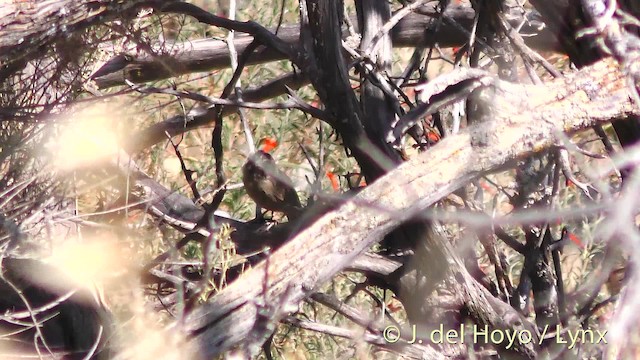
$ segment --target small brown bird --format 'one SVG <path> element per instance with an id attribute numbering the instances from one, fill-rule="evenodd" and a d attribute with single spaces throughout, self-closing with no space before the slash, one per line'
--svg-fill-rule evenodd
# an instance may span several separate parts
<path id="1" fill-rule="evenodd" d="M 282 212 L 291 220 L 299 216 L 302 208 L 300 201 L 289 177 L 277 168 L 276 164 L 272 156 L 263 150 L 259 150 L 250 156 L 242 169 L 242 174 L 244 186 L 247 193 L 256 203 L 259 206 L 268 210 Z"/>

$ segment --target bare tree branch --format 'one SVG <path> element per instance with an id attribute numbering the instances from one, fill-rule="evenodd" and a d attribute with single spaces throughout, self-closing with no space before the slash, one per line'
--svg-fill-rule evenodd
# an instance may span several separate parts
<path id="1" fill-rule="evenodd" d="M 520 86 L 496 81 L 495 117 L 492 122 L 478 125 L 442 141 L 426 154 L 416 157 L 372 183 L 356 197 L 320 219 L 273 254 L 268 263 L 262 262 L 214 297 L 211 302 L 189 314 L 185 330 L 190 333 L 206 357 L 214 356 L 240 342 L 247 335 L 256 319 L 257 308 L 253 299 L 262 298 L 272 306 L 284 307 L 292 304 L 276 304 L 285 290 L 289 292 L 288 302 L 298 302 L 351 263 L 359 255 L 401 223 L 410 219 L 442 197 L 483 173 L 497 168 L 503 164 L 553 145 L 556 131 L 572 132 L 617 118 L 638 114 L 638 110 L 631 101 L 625 79 L 615 62 L 609 59 L 598 63 L 566 78 L 557 80 L 547 86 Z M 491 296 L 480 293 L 463 296 L 464 300 L 480 310 L 498 306 Z M 498 310 L 502 320 L 488 316 L 475 320 L 499 328 L 513 326 L 518 316 L 504 316 L 506 309 Z M 491 140 L 486 146 L 470 146 L 472 137 L 487 131 Z M 528 346 L 521 345 L 514 349 L 524 354 L 531 354 Z M 266 277 L 269 287 L 266 294 L 261 289 Z M 504 323 L 490 323 L 499 320 Z M 441 248 L 440 253 L 448 254 Z"/>
<path id="2" fill-rule="evenodd" d="M 111 59 L 94 78 L 99 88 L 105 88 L 124 84 L 124 79 L 128 78 L 135 82 L 144 82 L 162 79 L 181 74 L 226 68 L 230 67 L 228 48 L 224 40 L 204 39 L 185 43 L 166 43 L 167 56 L 154 56 L 150 54 L 139 56 L 129 54 L 126 60 L 121 56 Z M 437 42 L 440 47 L 462 46 L 467 40 L 466 33 L 459 31 L 458 25 L 470 31 L 474 15 L 473 8 L 461 6 L 449 6 L 445 14 L 450 21 L 443 22 L 438 26 L 438 15 L 433 6 L 424 6 L 420 14 L 411 14 L 402 19 L 390 32 L 395 47 L 429 46 Z M 541 24 L 527 21 L 521 29 L 522 33 L 531 34 L 525 38 L 525 43 L 534 49 L 543 50 L 558 50 L 552 36 Z M 300 33 L 299 24 L 281 26 L 276 38 L 290 46 L 296 46 Z M 268 48 L 251 55 L 248 64 L 258 64 L 283 59 L 283 54 Z M 237 36 L 233 43 L 240 54 L 253 40 L 252 35 Z M 509 18 L 509 23 L 515 27 L 523 21 L 522 15 L 514 13 Z"/>

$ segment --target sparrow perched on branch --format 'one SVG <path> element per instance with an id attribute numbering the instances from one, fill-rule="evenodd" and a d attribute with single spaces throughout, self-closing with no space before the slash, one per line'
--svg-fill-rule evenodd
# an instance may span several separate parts
<path id="1" fill-rule="evenodd" d="M 300 201 L 289 177 L 277 168 L 276 164 L 272 156 L 263 150 L 258 150 L 250 156 L 242 168 L 242 176 L 245 189 L 248 195 L 255 201 L 258 206 L 268 210 L 282 212 L 291 220 L 299 216 L 302 208 Z"/>

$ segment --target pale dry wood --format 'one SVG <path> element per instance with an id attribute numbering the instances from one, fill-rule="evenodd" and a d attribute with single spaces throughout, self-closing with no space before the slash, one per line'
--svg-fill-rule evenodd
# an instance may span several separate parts
<path id="1" fill-rule="evenodd" d="M 609 59 L 600 62 L 577 73 L 544 86 L 526 86 L 498 82 L 493 103 L 495 114 L 494 120 L 445 139 L 430 151 L 401 165 L 369 186 L 357 196 L 323 217 L 278 250 L 274 252 L 268 262 L 262 262 L 214 297 L 210 302 L 188 315 L 185 330 L 193 335 L 193 340 L 199 344 L 205 357 L 212 356 L 242 342 L 250 332 L 256 320 L 257 300 L 276 308 L 298 302 L 353 262 L 355 258 L 400 224 L 467 182 L 510 161 L 544 149 L 554 144 L 555 133 L 572 132 L 615 119 L 640 114 L 630 99 L 625 81 L 615 62 Z M 467 301 L 480 311 L 498 306 L 491 298 L 470 296 Z M 472 137 L 479 133 L 491 140 L 485 146 L 470 146 Z M 266 294 L 262 291 L 265 282 L 268 287 Z"/>
<path id="2" fill-rule="evenodd" d="M 139 9 L 144 6 L 148 6 L 155 2 L 146 0 L 115 1 L 75 0 L 47 0 L 43 1 L 25 0 L 0 1 L 0 80 L 22 67 L 29 61 L 43 56 L 53 47 L 60 48 L 65 47 L 70 51 L 77 50 L 78 38 L 82 31 L 94 25 L 100 25 L 113 20 L 121 20 L 128 17 L 135 17 Z M 162 1 L 163 6 L 176 0 Z"/>
<path id="3" fill-rule="evenodd" d="M 227 43 L 221 40 L 211 39 L 203 39 L 181 43 L 166 43 L 162 48 L 167 49 L 161 57 L 156 54 L 128 54 L 132 57 L 129 63 L 123 63 L 117 58 L 112 59 L 114 70 L 94 78 L 98 87 L 105 88 L 124 84 L 125 78 L 138 82 L 152 81 L 187 73 L 207 71 L 230 67 Z M 467 40 L 467 34 L 461 31 L 459 27 L 471 32 L 474 15 L 473 9 L 467 6 L 457 6 L 451 5 L 445 13 L 450 20 L 441 22 L 436 32 L 437 20 L 433 6 L 425 6 L 421 14 L 411 14 L 401 20 L 390 32 L 395 47 L 431 46 L 436 43 L 443 48 L 463 45 Z M 544 27 L 537 28 L 538 24 L 525 22 L 522 33 L 532 35 L 525 38 L 527 45 L 538 50 L 549 50 L 557 48 L 554 38 Z M 281 27 L 277 35 L 280 40 L 292 46 L 297 45 L 299 36 L 299 24 L 288 24 Z M 264 48 L 252 55 L 249 60 L 248 64 L 257 64 L 284 59 L 283 55 L 272 49 Z M 235 38 L 234 45 L 239 53 L 243 53 L 254 37 L 242 34 Z M 515 13 L 508 18 L 513 27 L 522 23 L 522 16 Z M 356 18 L 351 20 L 356 24 Z"/>

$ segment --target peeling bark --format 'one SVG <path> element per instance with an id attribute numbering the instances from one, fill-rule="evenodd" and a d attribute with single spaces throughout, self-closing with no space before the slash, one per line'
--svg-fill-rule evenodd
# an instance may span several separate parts
<path id="1" fill-rule="evenodd" d="M 615 62 L 609 59 L 598 63 L 566 78 L 557 80 L 545 86 L 526 86 L 497 82 L 494 120 L 445 139 L 427 153 L 414 158 L 377 180 L 354 198 L 319 220 L 271 255 L 269 261 L 260 263 L 218 294 L 207 304 L 188 314 L 184 330 L 193 336 L 193 341 L 199 345 L 205 358 L 214 356 L 239 343 L 251 331 L 258 309 L 255 299 L 263 299 L 270 307 L 281 308 L 300 301 L 354 261 L 356 257 L 399 225 L 467 182 L 512 160 L 518 159 L 544 149 L 554 144 L 554 134 L 558 131 L 573 132 L 618 118 L 640 113 L 631 100 L 623 75 Z M 526 326 L 513 309 L 491 296 L 484 295 L 481 286 L 472 286 L 478 290 L 470 292 L 466 275 L 461 278 L 466 285 L 453 289 L 457 298 L 474 313 L 473 317 L 479 322 L 500 329 Z M 484 131 L 488 126 L 491 130 L 493 142 L 485 147 L 471 147 L 471 133 Z M 531 350 L 528 344 L 517 344 L 513 350 L 530 358 Z M 447 254 L 445 243 L 434 244 L 441 254 Z M 261 291 L 263 282 L 269 285 L 266 294 Z M 282 295 L 287 292 L 286 303 L 282 303 Z M 499 317 L 487 312 L 497 310 Z"/>

